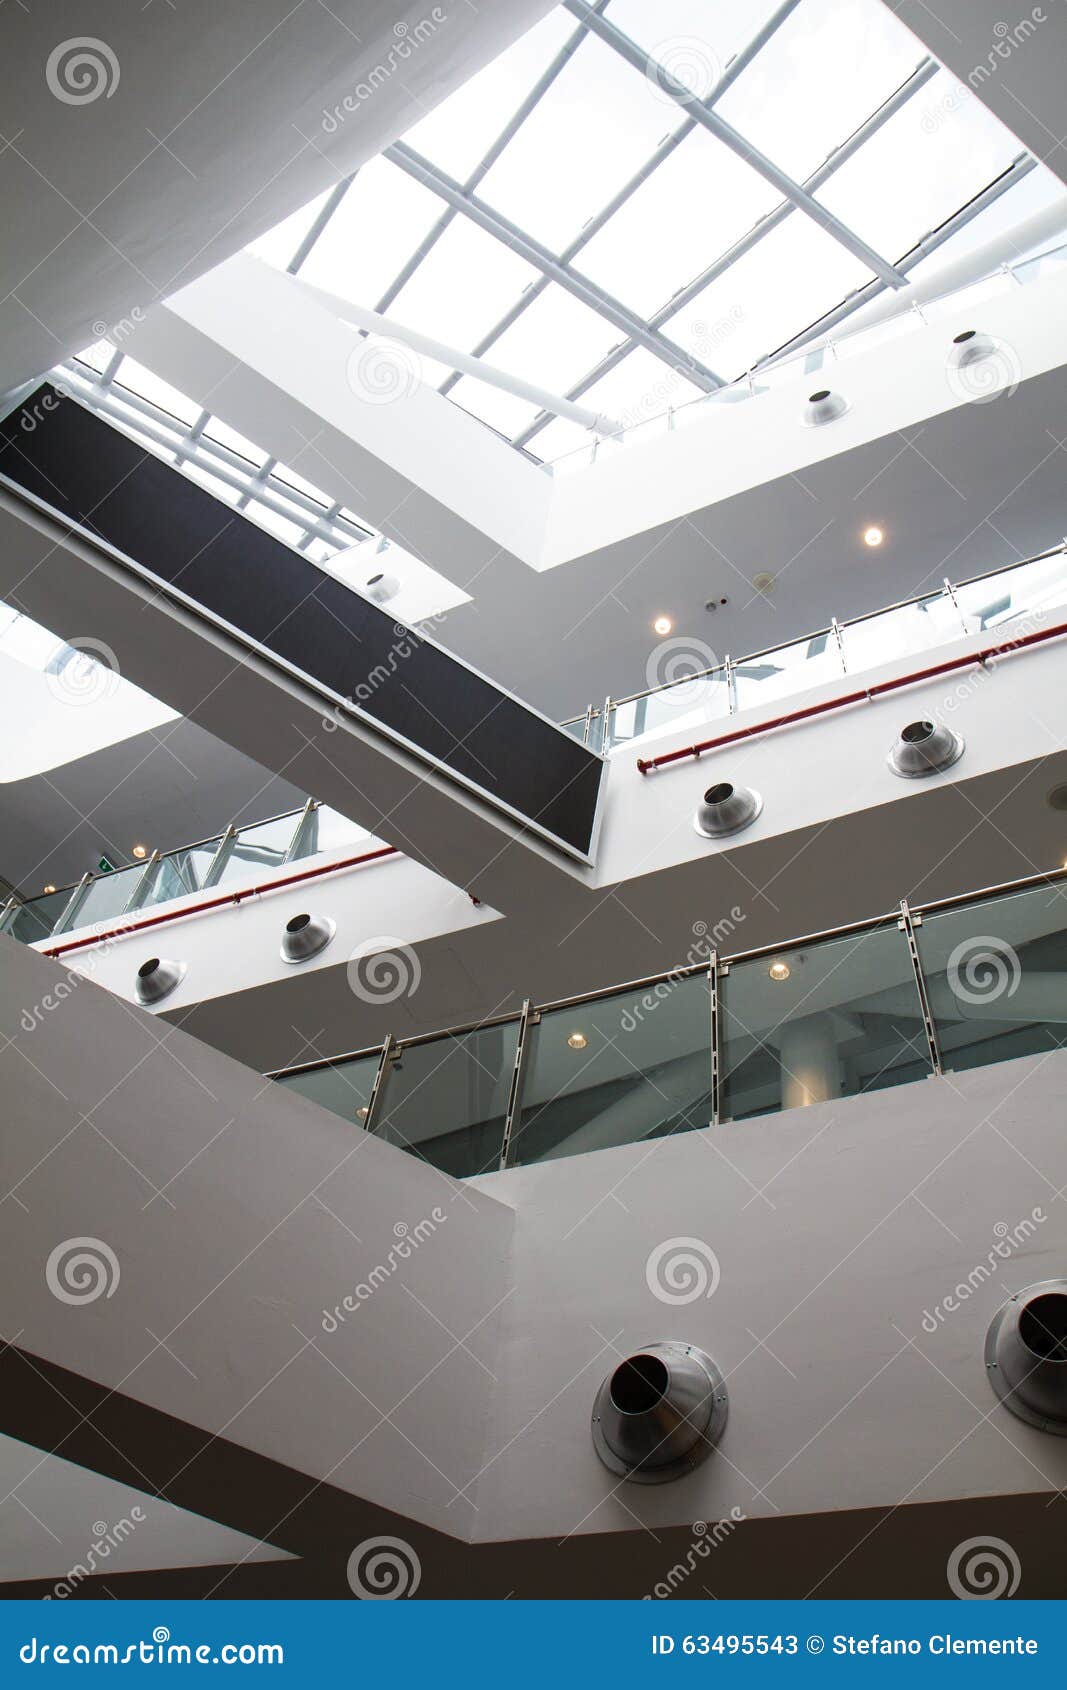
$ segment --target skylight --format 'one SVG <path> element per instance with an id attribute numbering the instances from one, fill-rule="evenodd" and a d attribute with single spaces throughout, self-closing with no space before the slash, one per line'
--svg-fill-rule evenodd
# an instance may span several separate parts
<path id="1" fill-rule="evenodd" d="M 612 417 L 657 415 L 746 375 L 827 316 L 904 285 L 912 269 L 1002 198 L 1029 211 L 1033 196 L 1019 191 L 1036 171 L 1048 198 L 1063 191 L 971 93 L 941 69 L 882 0 L 764 0 L 743 8 L 726 0 L 567 0 L 376 159 L 251 247 L 252 253 L 316 285 Z M 533 457 L 550 460 L 587 441 L 581 426 L 442 366 L 426 364 L 425 378 Z"/>

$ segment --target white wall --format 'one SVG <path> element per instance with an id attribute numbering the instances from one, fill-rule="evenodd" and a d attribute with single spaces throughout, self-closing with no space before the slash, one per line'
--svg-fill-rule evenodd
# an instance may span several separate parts
<path id="1" fill-rule="evenodd" d="M 177 713 L 126 681 L 112 669 L 102 666 L 82 684 L 36 671 L 5 652 L 0 652 L 0 717 L 10 727 L 0 742 L 0 781 L 11 782 L 44 772 L 175 720 Z"/>

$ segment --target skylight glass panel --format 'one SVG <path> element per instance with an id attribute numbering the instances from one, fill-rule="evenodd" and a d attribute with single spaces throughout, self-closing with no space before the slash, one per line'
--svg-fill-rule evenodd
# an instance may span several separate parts
<path id="1" fill-rule="evenodd" d="M 941 71 L 910 101 L 821 189 L 818 199 L 872 245 L 896 259 L 999 175 L 1022 150 L 1019 143 L 991 113 L 946 71 Z"/>
<path id="2" fill-rule="evenodd" d="M 438 166 L 455 179 L 465 181 L 506 126 L 533 86 L 578 27 L 574 19 L 559 6 L 414 126 L 403 138 L 418 152 L 434 159 Z"/>
<path id="3" fill-rule="evenodd" d="M 99 374 L 103 374 L 114 356 L 115 349 L 105 340 L 97 342 L 77 354 L 78 362 L 85 364 Z"/>
<path id="4" fill-rule="evenodd" d="M 124 356 L 113 379 L 113 390 L 124 388 L 158 407 L 188 427 L 199 418 L 201 408 L 186 396 L 130 357 Z"/>
<path id="5" fill-rule="evenodd" d="M 268 454 L 245 437 L 222 422 L 220 418 L 212 416 L 205 425 L 203 432 L 205 437 L 237 454 L 259 470 L 266 461 Z"/>
<path id="6" fill-rule="evenodd" d="M 363 165 L 300 271 L 300 278 L 371 309 L 442 212 L 442 201 L 381 156 Z"/>
<path id="7" fill-rule="evenodd" d="M 493 346 L 486 358 L 499 367 L 560 394 L 580 379 L 587 369 L 626 337 L 606 319 L 553 283 L 542 293 Z"/>
<path id="8" fill-rule="evenodd" d="M 590 409 L 604 413 L 625 428 L 632 427 L 672 408 L 684 405 L 701 396 L 702 390 L 643 348 L 637 348 L 613 369 L 602 376 L 581 396 L 580 403 Z"/>
<path id="9" fill-rule="evenodd" d="M 456 218 L 388 309 L 389 316 L 460 350 L 469 350 L 539 274 L 509 247 L 462 216 Z"/>
<path id="10" fill-rule="evenodd" d="M 480 196 L 554 251 L 562 249 L 646 160 L 665 133 L 677 128 L 684 119 L 680 110 L 597 38 L 587 38 L 478 187 Z"/>
<path id="11" fill-rule="evenodd" d="M 925 55 L 921 44 L 880 0 L 803 0 L 717 106 L 718 113 L 798 182 L 803 180 L 895 91 Z"/>
<path id="12" fill-rule="evenodd" d="M 756 172 L 709 133 L 699 129 L 690 134 L 583 250 L 579 261 L 583 272 L 644 316 L 653 313 L 780 203 L 781 196 Z"/>
<path id="13" fill-rule="evenodd" d="M 926 280 L 944 267 L 987 243 L 997 241 L 1005 262 L 1014 263 L 1031 251 L 1041 252 L 1056 244 L 1056 238 L 1047 236 L 1034 247 L 1031 242 L 1023 245 L 1011 237 L 1015 229 L 1036 214 L 1057 205 L 1064 209 L 1064 227 L 1067 227 L 1067 190 L 1062 182 L 1045 167 L 1039 164 L 982 212 L 909 272 L 909 280 Z"/>
<path id="14" fill-rule="evenodd" d="M 706 97 L 738 52 L 744 49 L 775 10 L 780 0 L 747 0 L 744 5 L 735 0 L 654 0 L 612 0 L 606 13 L 609 20 L 660 62 L 673 77 L 702 98 Z"/>
<path id="15" fill-rule="evenodd" d="M 282 516 L 272 509 L 256 500 L 252 500 L 242 512 L 277 538 L 294 547 L 298 546 L 306 531 L 302 525 Z"/>
<path id="16" fill-rule="evenodd" d="M 500 389 L 488 385 L 471 377 L 463 377 L 450 391 L 449 397 L 457 404 L 508 440 L 512 439 L 533 422 L 540 412 L 536 405 Z"/>
<path id="17" fill-rule="evenodd" d="M 694 354 L 712 338 L 716 347 L 716 371 L 727 378 L 736 378 L 872 278 L 865 266 L 803 214 L 796 212 L 672 318 L 664 330 Z"/>
<path id="18" fill-rule="evenodd" d="M 248 249 L 256 257 L 280 269 L 285 269 L 293 257 L 333 189 L 328 189 L 253 242 Z"/>

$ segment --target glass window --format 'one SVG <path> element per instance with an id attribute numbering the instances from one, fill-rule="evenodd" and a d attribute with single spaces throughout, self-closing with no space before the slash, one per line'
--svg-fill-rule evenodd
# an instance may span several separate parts
<path id="1" fill-rule="evenodd" d="M 386 1141 L 411 1152 L 442 1171 L 460 1179 L 499 1168 L 507 1106 L 517 1046 L 518 1020 L 404 1047 L 390 1068 L 377 1133 Z"/>
<path id="2" fill-rule="evenodd" d="M 958 587 L 956 594 L 967 632 L 975 633 L 999 627 L 1028 612 L 1054 608 L 1067 601 L 1067 557 L 1061 552 L 1049 557 L 1004 570 Z"/>
<path id="3" fill-rule="evenodd" d="M 880 1089 L 925 1076 L 931 1071 L 927 1039 L 906 938 L 895 925 L 731 965 L 722 983 L 723 1073 L 722 1118 L 737 1120 Z"/>
<path id="4" fill-rule="evenodd" d="M 105 921 L 123 914 L 145 871 L 145 863 L 139 863 L 112 873 L 98 875 L 91 883 L 85 896 L 75 914 L 75 924 L 79 928 Z"/>
<path id="5" fill-rule="evenodd" d="M 50 937 L 72 895 L 73 889 L 68 887 L 55 893 L 46 894 L 23 904 L 8 916 L 4 931 L 23 943 L 33 944 Z"/>
<path id="6" fill-rule="evenodd" d="M 589 35 L 480 184 L 479 195 L 556 253 L 562 250 L 648 159 L 665 132 L 679 126 L 679 109 L 604 43 Z"/>
<path id="7" fill-rule="evenodd" d="M 441 214 L 444 202 L 383 157 L 377 157 L 364 164 L 300 271 L 301 279 L 372 309 L 386 289 Z"/>
<path id="8" fill-rule="evenodd" d="M 484 356 L 496 366 L 562 395 L 577 381 L 622 338 L 619 329 L 554 283 L 548 285 Z"/>
<path id="9" fill-rule="evenodd" d="M 186 896 L 202 889 L 220 842 L 217 838 L 204 843 L 179 849 L 162 856 L 144 903 L 155 904 Z"/>
<path id="10" fill-rule="evenodd" d="M 322 1107 L 360 1127 L 364 1126 L 380 1058 L 378 1052 L 369 1055 L 300 1073 L 279 1077 L 276 1083 L 303 1096 Z"/>
<path id="11" fill-rule="evenodd" d="M 703 970 L 695 975 L 545 1013 L 532 1032 L 533 1046 L 525 1077 L 520 1121 L 512 1141 L 514 1162 L 523 1165 L 587 1151 L 663 1137 L 707 1125 L 711 1117 L 710 1080 L 710 1008 L 708 975 Z"/>
<path id="12" fill-rule="evenodd" d="M 642 315 L 649 316 L 698 275 L 780 202 L 781 194 L 718 139 L 700 128 L 694 130 L 592 239 L 577 261 L 585 273 Z M 704 360 L 714 368 L 716 359 L 709 354 Z"/>
<path id="13" fill-rule="evenodd" d="M 818 199 L 886 257 L 897 259 L 1007 168 L 1021 150 L 1018 142 L 975 96 L 946 71 L 940 71 L 909 101 L 819 190 Z"/>
<path id="14" fill-rule="evenodd" d="M 744 710 L 842 676 L 844 672 L 836 640 L 830 632 L 820 632 L 807 639 L 737 663 L 733 671 L 737 709 Z"/>
<path id="15" fill-rule="evenodd" d="M 917 937 L 943 1064 L 946 1070 L 963 1069 L 1021 1056 L 1041 1054 L 1067 1045 L 1067 900 L 1063 885 L 1032 888 L 954 910 L 925 914 Z"/>
<path id="16" fill-rule="evenodd" d="M 962 637 L 964 630 L 960 615 L 949 594 L 941 593 L 913 604 L 881 612 L 845 625 L 841 631 L 848 669 L 852 673 Z"/>
<path id="17" fill-rule="evenodd" d="M 921 44 L 881 0 L 803 0 L 718 104 L 720 115 L 798 182 L 803 181 L 881 105 L 909 75 L 925 54 Z"/>
<path id="18" fill-rule="evenodd" d="M 389 316 L 458 350 L 470 350 L 514 301 L 541 274 L 505 244 L 463 216 L 457 216 L 389 307 Z M 451 370 L 419 353 L 424 382 L 441 381 Z"/>
<path id="19" fill-rule="evenodd" d="M 312 811 L 305 828 L 304 838 L 306 842 L 303 854 L 307 856 L 341 850 L 353 846 L 372 843 L 370 834 L 363 828 L 329 807 L 321 804 Z"/>

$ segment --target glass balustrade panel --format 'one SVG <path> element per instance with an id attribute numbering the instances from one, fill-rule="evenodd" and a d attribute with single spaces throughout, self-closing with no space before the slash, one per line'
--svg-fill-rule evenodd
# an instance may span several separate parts
<path id="1" fill-rule="evenodd" d="M 868 1092 L 927 1076 L 931 1071 L 928 1043 L 906 938 L 895 925 L 731 964 L 722 981 L 720 1011 L 723 1040 L 722 1120 L 737 1120 Z"/>
<path id="2" fill-rule="evenodd" d="M 79 928 L 114 920 L 125 911 L 146 870 L 146 864 L 142 862 L 110 873 L 98 875 L 90 884 L 73 917 L 74 925 Z"/>
<path id="3" fill-rule="evenodd" d="M 708 721 L 728 716 L 730 712 L 730 694 L 724 669 L 718 669 L 709 674 L 688 678 L 656 691 L 615 706 L 612 713 L 611 745 L 628 744 L 669 731 L 678 732 L 701 727 Z"/>
<path id="4" fill-rule="evenodd" d="M 532 1048 L 526 1071 L 519 1119 L 512 1140 L 512 1161 L 524 1165 L 588 1151 L 664 1137 L 708 1125 L 711 1119 L 710 993 L 708 975 L 704 970 L 684 978 L 665 981 L 641 991 L 616 993 L 570 1008 L 545 1012 L 531 1032 Z"/>
<path id="5" fill-rule="evenodd" d="M 144 907 L 189 896 L 203 889 L 209 871 L 217 853 L 220 841 L 216 838 L 197 845 L 166 853 L 157 865 L 143 900 Z"/>
<path id="6" fill-rule="evenodd" d="M 240 829 L 236 837 L 225 847 L 220 871 L 214 884 L 219 886 L 253 884 L 280 871 L 287 859 L 299 819 L 299 814 L 289 814 L 279 818 Z"/>
<path id="7" fill-rule="evenodd" d="M 917 937 L 944 1069 L 951 1071 L 1044 1053 L 1067 1045 L 1067 886 L 1062 884 L 1028 889 L 953 910 L 925 914 Z"/>
<path id="8" fill-rule="evenodd" d="M 904 656 L 913 657 L 918 653 L 963 637 L 964 626 L 950 594 L 941 592 L 926 596 L 914 603 L 904 605 L 847 623 L 842 626 L 842 640 L 848 674 L 858 674 Z"/>
<path id="9" fill-rule="evenodd" d="M 836 640 L 829 630 L 806 639 L 736 663 L 733 670 L 737 711 L 755 708 L 789 695 L 841 677 L 844 672 Z"/>
<path id="10" fill-rule="evenodd" d="M 1027 630 L 1019 624 L 1030 613 L 1056 609 L 1067 603 L 1067 558 L 1060 552 L 1049 557 L 1025 563 L 958 587 L 956 592 L 967 633 L 978 633 L 1003 627 L 1011 635 L 1024 635 Z"/>
<path id="11" fill-rule="evenodd" d="M 4 931 L 22 943 L 34 944 L 50 937 L 71 898 L 73 889 L 67 888 L 55 893 L 46 894 L 18 906 L 7 918 Z"/>
<path id="12" fill-rule="evenodd" d="M 355 849 L 365 844 L 372 849 L 374 842 L 372 835 L 364 828 L 330 807 L 320 804 L 311 813 L 305 826 L 301 856 L 310 856 L 322 853 L 331 853 L 348 848 Z"/>
<path id="13" fill-rule="evenodd" d="M 499 1169 L 507 1107 L 517 1047 L 518 1019 L 405 1047 L 390 1066 L 376 1133 L 388 1142 L 409 1151 L 441 1171 L 459 1178 Z"/>
<path id="14" fill-rule="evenodd" d="M 364 1127 L 379 1063 L 379 1053 L 375 1052 L 326 1067 L 280 1076 L 276 1083 L 288 1090 L 295 1092 L 358 1127 Z"/>

